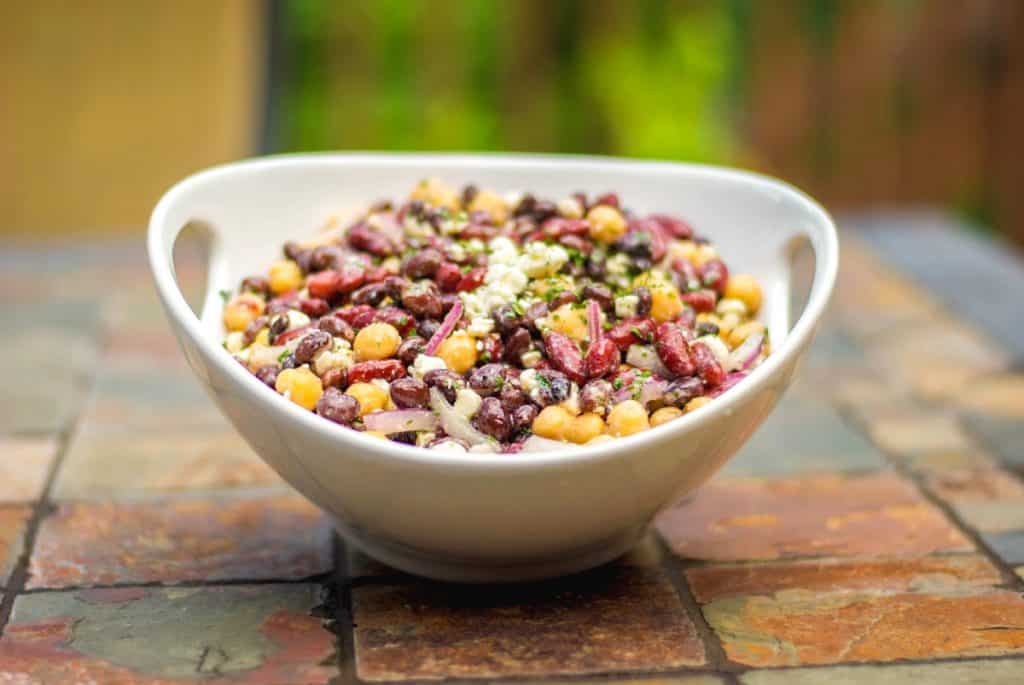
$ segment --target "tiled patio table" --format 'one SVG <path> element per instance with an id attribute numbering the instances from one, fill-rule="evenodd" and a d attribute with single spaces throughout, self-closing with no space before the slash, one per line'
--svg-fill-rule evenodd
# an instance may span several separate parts
<path id="1" fill-rule="evenodd" d="M 440 585 L 400 574 L 345 549 L 322 516 L 253 455 L 202 394 L 169 335 L 138 246 L 6 247 L 0 257 L 0 318 L 5 334 L 0 401 L 0 683 L 326 683 L 509 679 L 764 685 L 768 684 L 1024 683 L 1024 332 L 1024 262 L 957 228 L 943 215 L 919 211 L 846 217 L 841 274 L 827 322 L 793 389 L 746 449 L 696 495 L 663 513 L 645 543 L 626 558 L 589 573 L 549 582 L 501 587 Z M 186 256 L 179 271 L 194 291 L 201 279 L 199 264 Z"/>

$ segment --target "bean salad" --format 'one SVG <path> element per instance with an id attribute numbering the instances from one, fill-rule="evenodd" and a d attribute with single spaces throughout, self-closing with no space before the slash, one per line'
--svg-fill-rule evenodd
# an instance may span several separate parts
<path id="1" fill-rule="evenodd" d="M 731 272 L 710 242 L 682 218 L 662 214 L 636 215 L 613 193 L 545 199 L 529 193 L 503 194 L 469 185 L 460 192 L 435 179 L 421 181 L 402 203 L 377 202 L 349 226 L 327 230 L 306 243 L 289 242 L 266 274 L 244 278 L 236 293 L 224 292 L 225 348 L 266 386 L 322 418 L 379 438 L 418 447 L 459 453 L 539 451 L 572 445 L 591 445 L 644 431 L 699 409 L 743 379 L 770 354 L 767 330 L 757 319 L 763 292 L 753 276 Z"/>

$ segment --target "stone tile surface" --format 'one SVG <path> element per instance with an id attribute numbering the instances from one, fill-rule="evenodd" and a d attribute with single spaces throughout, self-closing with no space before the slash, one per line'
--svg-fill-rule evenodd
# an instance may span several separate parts
<path id="1" fill-rule="evenodd" d="M 42 523 L 30 564 L 29 588 L 54 588 L 137 583 L 266 579 L 291 580 L 323 574 L 332 568 L 331 528 L 323 514 L 297 494 L 279 493 L 202 498 L 194 497 L 135 502 L 66 503 Z"/>
<path id="2" fill-rule="evenodd" d="M 713 480 L 691 498 L 661 513 L 655 523 L 671 549 L 683 557 L 719 561 L 768 560 L 798 557 L 836 557 L 878 555 L 907 555 L 970 549 L 969 541 L 915 491 L 912 485 L 891 472 L 853 476 L 828 475 L 797 478 Z"/>
<path id="3" fill-rule="evenodd" d="M 0 505 L 0 586 L 7 586 L 10 574 L 22 552 L 25 532 L 27 524 L 32 514 L 32 509 L 26 505 Z"/>
<path id="4" fill-rule="evenodd" d="M 37 500 L 41 497 L 50 468 L 56 455 L 57 443 L 53 438 L 22 438 L 0 437 L 0 502 L 25 502 Z"/>
<path id="5" fill-rule="evenodd" d="M 739 678 L 742 685 L 861 685 L 866 682 L 875 685 L 1016 685 L 1021 680 L 1021 664 L 1020 660 L 998 659 L 946 662 L 931 664 L 914 664 L 847 666 L 807 669 L 764 670 L 746 673 Z"/>
<path id="6" fill-rule="evenodd" d="M 658 570 L 642 567 L 614 566 L 564 580 L 530 585 L 487 587 L 429 584 L 356 587 L 353 592 L 356 669 L 360 678 L 367 681 L 584 674 L 644 670 L 656 671 L 703 664 L 704 652 L 696 631 L 669 582 Z"/>
<path id="7" fill-rule="evenodd" d="M 171 685 L 200 682 L 235 684 L 326 683 L 338 673 L 334 665 L 334 638 L 311 613 L 320 603 L 318 586 L 295 584 L 167 589 L 147 588 L 101 589 L 27 595 L 16 599 L 12 620 L 0 642 L 0 682 L 21 684 L 94 683 L 108 685 Z"/>
<path id="8" fill-rule="evenodd" d="M 886 452 L 899 457 L 922 454 L 930 452 L 946 452 L 952 450 L 969 450 L 975 447 L 970 438 L 964 431 L 955 416 L 932 413 L 922 413 L 914 412 L 904 415 L 899 415 L 882 418 L 870 425 L 870 433 L 875 442 Z"/>
<path id="9" fill-rule="evenodd" d="M 70 446 L 52 494 L 57 500 L 110 498 L 130 494 L 147 495 L 171 494 L 175 492 L 278 485 L 283 482 L 275 472 L 254 454 L 237 433 L 227 428 L 222 430 L 156 431 L 86 431 L 78 434 Z"/>

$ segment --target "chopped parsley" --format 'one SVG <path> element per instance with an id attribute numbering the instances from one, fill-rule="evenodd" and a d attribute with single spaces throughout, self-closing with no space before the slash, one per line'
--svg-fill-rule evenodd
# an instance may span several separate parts
<path id="1" fill-rule="evenodd" d="M 285 349 L 278 357 L 277 359 L 278 363 L 283 363 L 287 357 L 291 354 L 289 350 Z"/>
<path id="2" fill-rule="evenodd" d="M 537 374 L 537 381 L 538 385 L 542 386 L 549 389 L 551 388 L 551 381 L 546 376 L 542 374 Z"/>
<path id="3" fill-rule="evenodd" d="M 621 377 L 617 377 L 613 382 L 613 388 L 616 390 L 620 390 L 623 386 L 623 381 Z"/>
<path id="4" fill-rule="evenodd" d="M 225 304 L 230 300 L 232 295 L 231 291 L 226 289 L 221 289 L 223 290 L 219 290 L 219 294 Z"/>

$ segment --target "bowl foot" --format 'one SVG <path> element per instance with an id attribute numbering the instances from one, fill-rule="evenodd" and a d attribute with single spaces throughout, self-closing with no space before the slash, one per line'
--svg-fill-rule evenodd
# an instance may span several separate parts
<path id="1" fill-rule="evenodd" d="M 402 545 L 370 537 L 363 532 L 346 525 L 335 518 L 334 525 L 346 542 L 373 559 L 403 572 L 440 581 L 466 583 L 501 583 L 530 581 L 556 577 L 583 571 L 606 563 L 623 555 L 639 542 L 643 535 L 646 526 L 640 526 L 556 559 L 510 563 L 470 561 L 432 554 Z"/>

